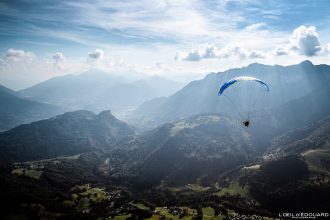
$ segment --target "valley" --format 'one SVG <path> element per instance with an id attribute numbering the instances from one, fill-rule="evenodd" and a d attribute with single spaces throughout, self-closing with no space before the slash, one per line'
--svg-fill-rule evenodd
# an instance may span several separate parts
<path id="1" fill-rule="evenodd" d="M 329 158 L 330 106 L 328 102 L 329 89 L 327 85 L 329 79 L 330 67 L 314 65 L 307 61 L 297 65 L 285 67 L 269 66 L 254 64 L 244 68 L 217 74 L 212 73 L 201 80 L 192 82 L 182 89 L 166 98 L 152 100 L 152 107 L 157 109 L 151 109 L 148 101 L 124 120 L 118 119 L 109 109 L 96 114 L 86 109 L 68 112 L 12 128 L 0 133 L 0 185 L 2 189 L 0 198 L 3 210 L 0 217 L 6 219 L 265 219 L 278 218 L 281 212 L 327 212 L 330 208 L 330 162 Z M 298 72 L 288 80 L 289 76 L 283 81 L 290 81 L 292 85 L 283 85 L 282 81 L 272 85 L 275 94 L 269 97 L 264 109 L 256 109 L 250 127 L 244 127 L 232 106 L 225 106 L 215 92 L 206 88 L 212 83 L 215 89 L 226 74 L 234 76 L 251 67 L 258 74 L 277 70 L 286 71 L 308 68 L 304 73 Z M 295 93 L 292 84 L 303 84 L 301 73 L 311 78 L 310 91 L 303 89 L 307 94 Z M 285 100 L 281 100 L 279 95 L 285 87 L 290 87 Z M 54 105 L 61 104 L 54 101 Z M 206 92 L 200 95 L 201 90 Z"/>

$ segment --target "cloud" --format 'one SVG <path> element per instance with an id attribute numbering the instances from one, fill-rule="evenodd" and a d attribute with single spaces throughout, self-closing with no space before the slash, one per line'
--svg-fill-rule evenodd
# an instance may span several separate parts
<path id="1" fill-rule="evenodd" d="M 33 60 L 35 57 L 34 53 L 30 52 L 26 52 L 22 50 L 18 50 L 14 49 L 11 48 L 10 50 L 9 48 L 5 56 L 7 60 L 17 62 L 17 61 L 28 60 Z"/>
<path id="2" fill-rule="evenodd" d="M 202 44 L 197 47 L 198 48 L 193 49 L 189 52 L 178 52 L 175 57 L 175 60 L 195 61 L 199 61 L 203 59 L 214 58 L 222 59 L 231 58 L 235 58 L 244 59 L 248 58 L 252 59 L 259 58 L 264 58 L 266 57 L 266 53 L 256 50 L 252 50 L 250 51 L 246 49 L 242 46 L 235 44 L 231 44 L 226 46 L 222 48 L 219 48 L 213 44 Z"/>
<path id="3" fill-rule="evenodd" d="M 64 53 L 58 52 L 57 52 L 53 54 L 52 57 L 54 60 L 54 66 L 55 68 L 64 69 L 64 64 L 65 58 L 63 54 Z"/>
<path id="4" fill-rule="evenodd" d="M 255 58 L 264 58 L 266 57 L 266 53 L 265 53 L 261 51 L 255 50 L 253 50 L 249 52 L 248 58 L 254 59 Z"/>
<path id="5" fill-rule="evenodd" d="M 321 54 L 325 55 L 329 55 L 330 53 L 330 43 L 327 43 L 326 45 L 322 47 Z"/>
<path id="6" fill-rule="evenodd" d="M 308 27 L 304 26 L 300 26 L 294 30 L 292 35 L 290 38 L 290 47 L 289 49 L 297 52 L 298 53 L 309 57 L 317 55 L 317 54 L 321 49 L 320 41 L 319 40 L 318 33 L 316 32 L 316 28 L 313 26 Z"/>
<path id="7" fill-rule="evenodd" d="M 100 60 L 98 59 L 103 59 L 104 55 L 104 54 L 103 50 L 99 49 L 97 49 L 93 52 L 88 53 L 88 57 L 91 59 Z"/>
<path id="8" fill-rule="evenodd" d="M 220 50 L 219 49 L 219 53 L 218 57 L 221 58 L 228 58 L 235 57 L 240 59 L 244 59 L 248 57 L 248 51 L 244 48 L 238 45 L 233 44 L 231 45 L 225 46 L 225 47 Z"/>
<path id="9" fill-rule="evenodd" d="M 293 31 L 288 43 L 283 45 L 279 45 L 272 51 L 268 53 L 274 56 L 293 55 L 291 56 L 297 55 L 301 55 L 309 57 L 320 55 L 326 55 L 329 53 L 330 49 L 329 43 L 323 46 L 321 45 L 318 34 L 314 26 L 307 27 L 302 25 L 297 28 Z"/>
<path id="10" fill-rule="evenodd" d="M 213 58 L 217 57 L 217 55 L 219 50 L 215 45 L 211 44 L 202 44 L 197 47 L 198 48 L 193 49 L 189 52 L 178 52 L 175 57 L 175 60 L 197 61 L 201 60 L 202 59 Z"/>
<path id="11" fill-rule="evenodd" d="M 288 52 L 286 47 L 284 46 L 277 46 L 274 50 L 269 53 L 274 56 L 279 56 L 288 55 Z"/>
<path id="12" fill-rule="evenodd" d="M 253 24 L 252 24 L 248 26 L 245 27 L 245 29 L 249 31 L 253 31 L 263 29 L 266 25 L 265 23 L 261 22 Z"/>
<path id="13" fill-rule="evenodd" d="M 53 54 L 52 57 L 56 62 L 61 62 L 65 60 L 63 53 L 59 52 L 57 52 Z"/>

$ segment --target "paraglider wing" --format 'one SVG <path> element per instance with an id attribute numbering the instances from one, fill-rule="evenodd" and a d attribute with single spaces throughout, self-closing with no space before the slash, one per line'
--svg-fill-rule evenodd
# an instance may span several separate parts
<path id="1" fill-rule="evenodd" d="M 231 79 L 223 84 L 220 89 L 218 93 L 219 96 L 223 94 L 226 89 L 237 82 L 242 81 L 254 81 L 259 83 L 263 85 L 267 91 L 269 91 L 269 87 L 266 83 L 259 79 L 254 77 L 248 76 L 239 76 L 241 77 L 236 77 L 232 79 Z"/>

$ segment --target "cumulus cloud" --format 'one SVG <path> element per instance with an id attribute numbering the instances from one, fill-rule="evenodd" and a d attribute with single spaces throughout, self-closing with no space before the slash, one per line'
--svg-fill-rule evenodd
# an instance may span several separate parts
<path id="1" fill-rule="evenodd" d="M 86 61 L 90 68 L 107 69 L 108 67 L 113 65 L 113 62 L 111 58 L 109 58 L 105 57 L 104 52 L 103 50 L 99 49 L 95 49 L 95 51 L 91 52 L 88 53 L 88 56 Z"/>
<path id="2" fill-rule="evenodd" d="M 248 57 L 249 58 L 253 59 L 256 58 L 264 58 L 266 57 L 266 53 L 265 53 L 261 51 L 253 50 L 249 52 Z"/>
<path id="3" fill-rule="evenodd" d="M 104 57 L 104 53 L 103 50 L 99 49 L 97 49 L 93 52 L 88 53 L 89 58 L 92 59 L 97 59 L 95 60 L 102 59 Z"/>
<path id="4" fill-rule="evenodd" d="M 52 57 L 56 62 L 61 62 L 65 60 L 63 53 L 59 52 L 57 52 L 53 54 Z"/>
<path id="5" fill-rule="evenodd" d="M 330 43 L 327 43 L 323 48 L 322 46 L 322 51 L 320 52 L 324 55 L 326 55 L 330 54 Z"/>
<path id="6" fill-rule="evenodd" d="M 321 50 L 321 45 L 319 39 L 317 31 L 316 33 L 316 28 L 313 26 L 308 27 L 304 26 L 300 26 L 294 30 L 292 35 L 290 39 L 290 45 L 289 49 L 290 49 L 297 52 L 302 55 L 309 56 L 309 57 L 314 56 Z"/>
<path id="7" fill-rule="evenodd" d="M 253 24 L 250 25 L 245 27 L 246 30 L 251 31 L 259 30 L 267 26 L 266 25 L 266 24 L 262 22 Z"/>
<path id="8" fill-rule="evenodd" d="M 252 59 L 259 58 L 265 58 L 266 54 L 264 52 L 256 50 L 248 50 L 242 46 L 240 45 L 233 44 L 225 47 L 220 50 L 219 53 L 218 57 L 221 58 L 235 58 L 244 59 L 248 58 Z"/>
<path id="9" fill-rule="evenodd" d="M 237 58 L 241 59 L 252 58 L 250 59 L 259 58 L 263 58 L 267 55 L 264 52 L 255 50 L 250 51 L 246 49 L 242 46 L 234 44 L 228 45 L 222 48 L 219 48 L 213 44 L 202 44 L 197 47 L 189 52 L 178 52 L 175 57 L 176 60 L 197 61 L 204 59 L 213 58 L 223 59 L 230 58 Z"/>
<path id="10" fill-rule="evenodd" d="M 303 55 L 309 57 L 315 56 L 318 55 L 326 55 L 328 50 L 326 44 L 323 48 L 321 45 L 318 34 L 315 27 L 313 26 L 307 27 L 302 25 L 294 30 L 290 38 L 288 43 L 284 45 L 278 45 L 274 50 L 269 53 L 274 56 L 290 55 Z"/>
<path id="11" fill-rule="evenodd" d="M 274 50 L 270 52 L 270 54 L 276 56 L 280 56 L 287 55 L 288 53 L 287 48 L 284 46 L 277 46 Z"/>
<path id="12" fill-rule="evenodd" d="M 5 56 L 7 60 L 17 62 L 15 61 L 28 60 L 33 60 L 35 57 L 34 53 L 30 52 L 25 52 L 27 51 L 12 49 L 13 48 L 9 49 L 8 50 Z"/>
<path id="13" fill-rule="evenodd" d="M 230 58 L 235 57 L 240 59 L 244 59 L 248 57 L 248 51 L 244 48 L 238 45 L 232 44 L 234 45 L 230 45 L 226 46 L 220 50 L 219 51 L 218 57 L 221 58 Z"/>
<path id="14" fill-rule="evenodd" d="M 309 57 L 320 55 L 330 55 L 330 43 L 326 44 L 323 46 L 321 45 L 318 34 L 315 27 L 313 26 L 308 27 L 304 26 L 300 26 L 293 31 L 288 43 L 281 45 L 276 46 L 273 50 L 269 51 L 249 50 L 242 46 L 238 44 L 230 44 L 221 48 L 220 48 L 213 44 L 202 44 L 188 52 L 178 52 L 175 57 L 176 60 L 195 61 L 199 61 L 203 59 L 213 58 L 224 59 L 228 58 L 249 59 L 256 59 L 265 58 L 271 56 L 277 56 L 292 55 L 290 56 L 303 55 Z M 266 25 L 263 23 L 256 23 L 245 28 L 251 30 L 260 28 Z"/>
<path id="15" fill-rule="evenodd" d="M 53 54 L 52 57 L 54 61 L 54 66 L 55 68 L 64 69 L 64 64 L 65 58 L 63 54 L 64 53 L 58 52 L 57 52 Z"/>
<path id="16" fill-rule="evenodd" d="M 214 58 L 216 57 L 218 53 L 218 49 L 215 45 L 211 44 L 200 44 L 202 45 L 198 45 L 198 47 L 188 52 L 178 52 L 175 57 L 176 61 L 177 60 L 198 61 L 202 59 L 210 58 Z"/>

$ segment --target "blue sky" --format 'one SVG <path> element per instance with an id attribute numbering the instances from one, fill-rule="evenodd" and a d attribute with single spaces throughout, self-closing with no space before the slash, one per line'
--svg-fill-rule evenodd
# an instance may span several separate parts
<path id="1" fill-rule="evenodd" d="M 91 68 L 99 68 L 112 74 L 129 74 L 138 72 L 151 75 L 155 74 L 178 80 L 189 80 L 203 76 L 208 73 L 246 65 L 252 62 L 271 64 L 276 63 L 286 65 L 309 59 L 316 63 L 328 63 L 330 50 L 330 2 L 326 0 L 261 1 L 257 0 L 184 0 L 178 1 L 168 0 L 114 1 L 79 1 L 1 0 L 0 8 L 0 83 L 16 89 L 22 88 L 54 76 L 81 72 Z"/>

